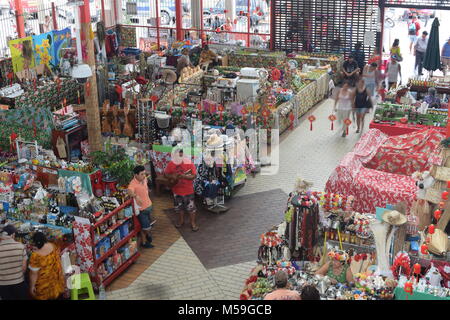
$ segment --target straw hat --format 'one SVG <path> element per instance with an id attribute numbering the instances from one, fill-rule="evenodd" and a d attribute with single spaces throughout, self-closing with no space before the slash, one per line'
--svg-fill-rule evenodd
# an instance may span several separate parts
<path id="1" fill-rule="evenodd" d="M 220 137 L 216 134 L 212 134 L 207 141 L 206 144 L 209 147 L 218 147 L 223 146 L 223 141 L 221 137 Z"/>
<path id="2" fill-rule="evenodd" d="M 446 233 L 441 230 L 436 228 L 434 233 L 433 234 L 429 234 L 430 238 L 430 242 L 428 246 L 429 251 L 437 255 L 445 255 L 448 249 L 448 237 Z"/>
<path id="3" fill-rule="evenodd" d="M 407 222 L 407 219 L 405 215 L 396 210 L 390 210 L 392 211 L 388 211 L 384 212 L 382 217 L 383 221 L 389 224 L 397 226 L 402 225 Z"/>

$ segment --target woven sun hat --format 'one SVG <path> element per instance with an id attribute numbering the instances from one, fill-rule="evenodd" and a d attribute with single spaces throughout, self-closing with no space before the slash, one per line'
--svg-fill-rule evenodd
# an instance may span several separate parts
<path id="1" fill-rule="evenodd" d="M 383 221 L 389 224 L 396 226 L 402 225 L 407 222 L 407 219 L 405 215 L 396 210 L 392 210 L 384 212 L 382 217 Z"/>
<path id="2" fill-rule="evenodd" d="M 219 147 L 223 146 L 223 139 L 216 134 L 212 134 L 207 141 L 206 144 L 209 147 Z"/>

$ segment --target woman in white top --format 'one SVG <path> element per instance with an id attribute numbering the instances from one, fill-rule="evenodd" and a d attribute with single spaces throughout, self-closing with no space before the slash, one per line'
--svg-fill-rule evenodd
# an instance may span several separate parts
<path id="1" fill-rule="evenodd" d="M 342 87 L 338 91 L 334 106 L 334 110 L 337 114 L 337 119 L 340 124 L 341 122 L 342 130 L 343 130 L 342 137 L 346 137 L 346 126 L 344 120 L 349 119 L 351 114 L 354 97 L 354 91 L 352 90 L 348 81 L 344 81 Z"/>
<path id="2" fill-rule="evenodd" d="M 375 90 L 378 86 L 377 77 L 377 69 L 378 65 L 375 61 L 369 65 L 366 65 L 363 72 L 363 77 L 365 81 L 365 84 L 370 96 L 373 97 Z"/>
<path id="3" fill-rule="evenodd" d="M 391 59 L 387 66 L 387 74 L 388 82 L 389 86 L 388 87 L 389 89 L 397 87 L 398 77 L 400 74 L 400 81 L 401 79 L 401 67 L 399 63 L 396 59 Z"/>

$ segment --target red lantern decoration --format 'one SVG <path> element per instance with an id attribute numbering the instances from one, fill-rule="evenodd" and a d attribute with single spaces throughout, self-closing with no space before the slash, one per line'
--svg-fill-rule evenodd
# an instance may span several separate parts
<path id="1" fill-rule="evenodd" d="M 225 15 L 227 12 L 228 14 L 228 10 L 224 10 Z"/>
<path id="2" fill-rule="evenodd" d="M 308 119 L 310 122 L 310 131 L 314 130 L 313 129 L 313 123 L 316 119 L 317 118 L 313 115 L 312 115 L 308 117 Z"/>
<path id="3" fill-rule="evenodd" d="M 215 29 L 215 32 L 220 33 L 221 32 L 221 28 L 219 27 Z"/>
<path id="4" fill-rule="evenodd" d="M 414 274 L 419 275 L 421 272 L 421 265 L 417 263 L 415 265 L 414 263 L 413 270 Z"/>
<path id="5" fill-rule="evenodd" d="M 447 191 L 443 191 L 441 196 L 443 200 L 448 200 L 449 192 Z"/>
<path id="6" fill-rule="evenodd" d="M 436 221 L 440 219 L 442 212 L 441 210 L 436 210 L 434 213 L 434 217 L 436 220 Z"/>
<path id="7" fill-rule="evenodd" d="M 338 118 L 333 114 L 331 114 L 328 118 L 331 122 L 331 130 L 334 130 L 334 121 Z"/>
<path id="8" fill-rule="evenodd" d="M 448 180 L 447 183 L 447 188 L 450 189 L 450 180 Z"/>
<path id="9" fill-rule="evenodd" d="M 88 79 L 85 85 L 85 88 L 86 96 L 89 97 L 91 93 L 91 83 Z"/>
<path id="10" fill-rule="evenodd" d="M 238 20 L 236 19 L 234 19 L 233 23 L 236 24 L 237 24 Z"/>
<path id="11" fill-rule="evenodd" d="M 413 294 L 413 283 L 409 281 L 405 283 L 404 288 L 404 292 L 411 295 Z M 406 295 L 406 298 L 408 298 L 408 295 Z"/>
<path id="12" fill-rule="evenodd" d="M 263 16 L 263 11 L 262 13 L 261 11 L 257 13 L 259 17 L 260 16 Z"/>
<path id="13" fill-rule="evenodd" d="M 348 136 L 349 127 L 352 123 L 352 121 L 348 118 L 344 120 L 344 124 L 346 125 L 346 133 Z"/>
<path id="14" fill-rule="evenodd" d="M 435 230 L 435 226 L 436 225 L 432 224 L 430 225 L 429 225 L 428 229 L 428 233 L 430 234 L 434 234 Z"/>
<path id="15" fill-rule="evenodd" d="M 243 16 L 244 14 L 243 10 L 242 12 L 241 10 L 239 13 L 240 16 Z"/>
<path id="16" fill-rule="evenodd" d="M 217 108 L 219 112 L 220 120 L 221 122 L 223 119 L 223 113 L 224 109 L 225 109 L 223 105 L 219 104 Z"/>
<path id="17" fill-rule="evenodd" d="M 425 255 L 429 254 L 428 253 L 428 246 L 426 244 L 422 244 L 421 247 L 421 253 Z"/>

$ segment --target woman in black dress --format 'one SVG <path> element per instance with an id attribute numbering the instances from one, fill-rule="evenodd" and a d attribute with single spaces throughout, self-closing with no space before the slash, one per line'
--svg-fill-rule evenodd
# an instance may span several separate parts
<path id="1" fill-rule="evenodd" d="M 353 108 L 356 113 L 357 119 L 357 129 L 356 133 L 362 132 L 364 125 L 364 120 L 365 116 L 373 106 L 371 98 L 365 85 L 365 80 L 360 78 L 357 82 L 354 98 L 353 104 Z"/>

